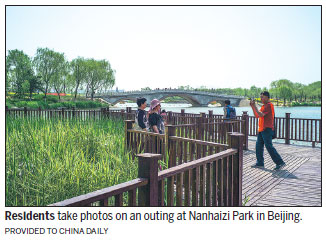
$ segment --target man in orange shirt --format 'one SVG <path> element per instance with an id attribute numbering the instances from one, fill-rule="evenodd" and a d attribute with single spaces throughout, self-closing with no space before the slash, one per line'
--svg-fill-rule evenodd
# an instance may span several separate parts
<path id="1" fill-rule="evenodd" d="M 261 101 L 264 105 L 258 110 L 253 100 L 249 101 L 252 108 L 256 118 L 259 118 L 259 126 L 257 139 L 256 144 L 256 156 L 257 160 L 256 164 L 251 167 L 264 168 L 264 159 L 263 155 L 264 151 L 264 144 L 267 150 L 270 155 L 276 166 L 273 170 L 278 170 L 284 167 L 285 163 L 274 147 L 272 143 L 272 139 L 274 127 L 274 116 L 275 116 L 273 104 L 270 102 L 269 97 L 270 97 L 269 92 L 265 91 L 260 94 Z"/>

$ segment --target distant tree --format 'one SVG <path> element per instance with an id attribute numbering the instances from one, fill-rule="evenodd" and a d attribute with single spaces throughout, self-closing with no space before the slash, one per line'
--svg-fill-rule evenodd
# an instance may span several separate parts
<path id="1" fill-rule="evenodd" d="M 271 86 L 271 92 L 276 94 L 276 95 L 284 100 L 284 105 L 286 104 L 286 100 L 288 99 L 292 99 L 293 94 L 294 90 L 294 85 L 290 80 L 286 79 L 282 79 L 274 81 L 273 81 L 270 86 Z"/>
<path id="2" fill-rule="evenodd" d="M 144 87 L 146 88 L 141 88 L 141 91 L 147 91 L 152 89 L 149 87 Z"/>
<path id="3" fill-rule="evenodd" d="M 24 87 L 25 92 L 28 92 L 29 94 L 29 99 L 32 100 L 32 94 L 42 89 L 42 85 L 40 79 L 40 77 L 35 76 L 32 71 L 33 70 L 30 70 L 31 72 L 26 80 L 23 85 Z"/>
<path id="4" fill-rule="evenodd" d="M 55 83 L 57 79 L 54 78 L 58 76 L 58 75 L 61 70 L 61 66 L 64 61 L 64 55 L 65 54 L 56 52 L 47 48 L 38 48 L 37 51 L 36 55 L 33 62 L 34 62 L 36 68 L 37 74 L 40 78 L 42 82 L 43 86 L 43 90 L 42 90 L 45 95 L 45 99 L 46 101 L 46 96 L 49 90 L 49 87 Z"/>
<path id="5" fill-rule="evenodd" d="M 57 68 L 56 71 L 51 80 L 51 84 L 52 86 L 55 90 L 58 95 L 59 100 L 60 98 L 60 93 L 61 93 L 65 92 L 65 88 L 67 84 L 67 78 L 69 69 L 68 68 L 69 64 L 65 59 L 64 55 L 59 53 L 56 53 Z"/>
<path id="6" fill-rule="evenodd" d="M 115 73 L 113 69 L 111 69 L 111 67 L 108 61 L 104 60 L 100 60 L 88 59 L 87 62 L 87 92 L 90 92 L 92 101 L 96 92 L 96 91 L 100 91 L 104 87 L 111 87 L 114 85 L 115 81 Z"/>
<path id="7" fill-rule="evenodd" d="M 87 63 L 85 59 L 80 57 L 77 58 L 72 60 L 70 64 L 71 74 L 71 80 L 75 87 L 74 92 L 74 99 L 76 99 L 78 90 L 82 85 L 87 83 Z"/>
<path id="8" fill-rule="evenodd" d="M 23 96 L 27 89 L 27 85 L 26 81 L 29 82 L 32 78 L 33 80 L 34 73 L 33 73 L 31 60 L 28 55 L 27 55 L 22 51 L 16 49 L 14 50 L 10 50 L 8 51 L 8 55 L 6 58 L 6 84 L 10 85 L 10 86 L 16 94 L 19 97 L 23 97 Z"/>

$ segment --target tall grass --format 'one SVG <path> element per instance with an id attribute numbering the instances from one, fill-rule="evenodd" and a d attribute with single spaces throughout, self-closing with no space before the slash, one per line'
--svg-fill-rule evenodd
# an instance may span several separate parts
<path id="1" fill-rule="evenodd" d="M 87 121 L 54 119 L 48 120 L 38 119 L 30 120 L 22 118 L 13 119 L 6 115 L 6 206 L 42 206 L 46 205 L 130 180 L 137 177 L 137 162 L 131 159 L 131 154 L 125 151 L 124 144 L 124 128 L 123 121 L 113 120 L 91 120 Z"/>

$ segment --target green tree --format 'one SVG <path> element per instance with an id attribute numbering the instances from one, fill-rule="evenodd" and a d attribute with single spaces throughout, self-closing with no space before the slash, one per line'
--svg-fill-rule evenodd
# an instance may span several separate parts
<path id="1" fill-rule="evenodd" d="M 94 95 L 97 91 L 101 91 L 102 88 L 108 88 L 113 86 L 115 82 L 115 73 L 113 69 L 111 69 L 109 62 L 105 60 L 101 60 L 87 59 L 87 93 L 91 93 L 91 98 L 93 101 Z"/>
<path id="2" fill-rule="evenodd" d="M 27 88 L 27 84 L 23 82 L 27 81 L 27 82 L 33 79 L 34 74 L 33 73 L 31 60 L 28 55 L 27 55 L 22 51 L 16 49 L 14 50 L 10 50 L 8 51 L 8 55 L 6 58 L 6 84 L 8 84 L 16 94 L 19 97 L 23 97 L 24 93 L 25 93 Z"/>
<path id="3" fill-rule="evenodd" d="M 77 93 L 80 88 L 82 85 L 87 83 L 87 63 L 85 59 L 80 57 L 77 58 L 72 60 L 70 64 L 71 74 L 71 80 L 75 87 L 74 92 L 74 99 L 78 98 L 77 97 Z"/>
<path id="4" fill-rule="evenodd" d="M 47 48 L 38 48 L 37 51 L 36 55 L 33 62 L 34 62 L 36 68 L 37 74 L 40 78 L 43 86 L 42 90 L 45 95 L 45 100 L 50 87 L 54 84 L 56 80 L 55 77 L 57 77 L 60 71 L 62 63 L 64 60 L 64 55 L 65 54 L 56 52 Z"/>
<path id="5" fill-rule="evenodd" d="M 283 99 L 284 101 L 284 105 L 286 104 L 286 100 L 292 98 L 294 86 L 292 82 L 290 80 L 286 79 L 282 79 L 274 81 L 270 84 L 271 88 L 270 91 L 277 96 L 276 97 L 276 98 L 279 97 Z"/>
<path id="6" fill-rule="evenodd" d="M 65 59 L 63 54 L 57 53 L 56 60 L 58 64 L 57 69 L 57 70 L 53 76 L 53 77 L 51 80 L 52 86 L 55 90 L 58 95 L 58 96 L 60 100 L 60 93 L 65 92 L 65 90 L 67 83 L 67 78 L 69 69 L 68 68 L 69 64 Z"/>

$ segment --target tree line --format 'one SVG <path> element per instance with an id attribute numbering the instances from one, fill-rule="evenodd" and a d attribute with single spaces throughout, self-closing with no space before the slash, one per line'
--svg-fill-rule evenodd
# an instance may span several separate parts
<path id="1" fill-rule="evenodd" d="M 85 90 L 86 96 L 93 98 L 95 93 L 105 91 L 113 87 L 115 83 L 115 70 L 112 69 L 108 60 L 96 60 L 92 58 L 88 58 L 78 57 L 69 62 L 63 53 L 57 52 L 48 48 L 38 48 L 34 57 L 30 57 L 21 50 L 9 50 L 6 59 L 6 92 L 14 92 L 17 97 L 23 97 L 28 93 L 30 99 L 32 99 L 32 94 L 36 92 L 43 92 L 45 100 L 47 95 L 50 91 L 55 91 L 60 98 L 59 93 L 73 93 L 76 100 L 78 90 Z"/>
<path id="2" fill-rule="evenodd" d="M 193 88 L 188 85 L 186 86 L 179 86 L 178 89 L 187 90 L 205 91 L 214 93 L 232 95 L 242 96 L 250 98 L 259 98 L 261 92 L 265 91 L 269 91 L 272 99 L 281 99 L 286 105 L 286 101 L 292 102 L 293 101 L 298 102 L 317 101 L 321 101 L 321 81 L 317 81 L 310 84 L 306 85 L 299 83 L 295 83 L 287 79 L 279 79 L 271 82 L 269 90 L 267 87 L 261 88 L 255 86 L 251 86 L 250 88 L 215 88 L 209 88 L 202 86 L 199 88 Z"/>

